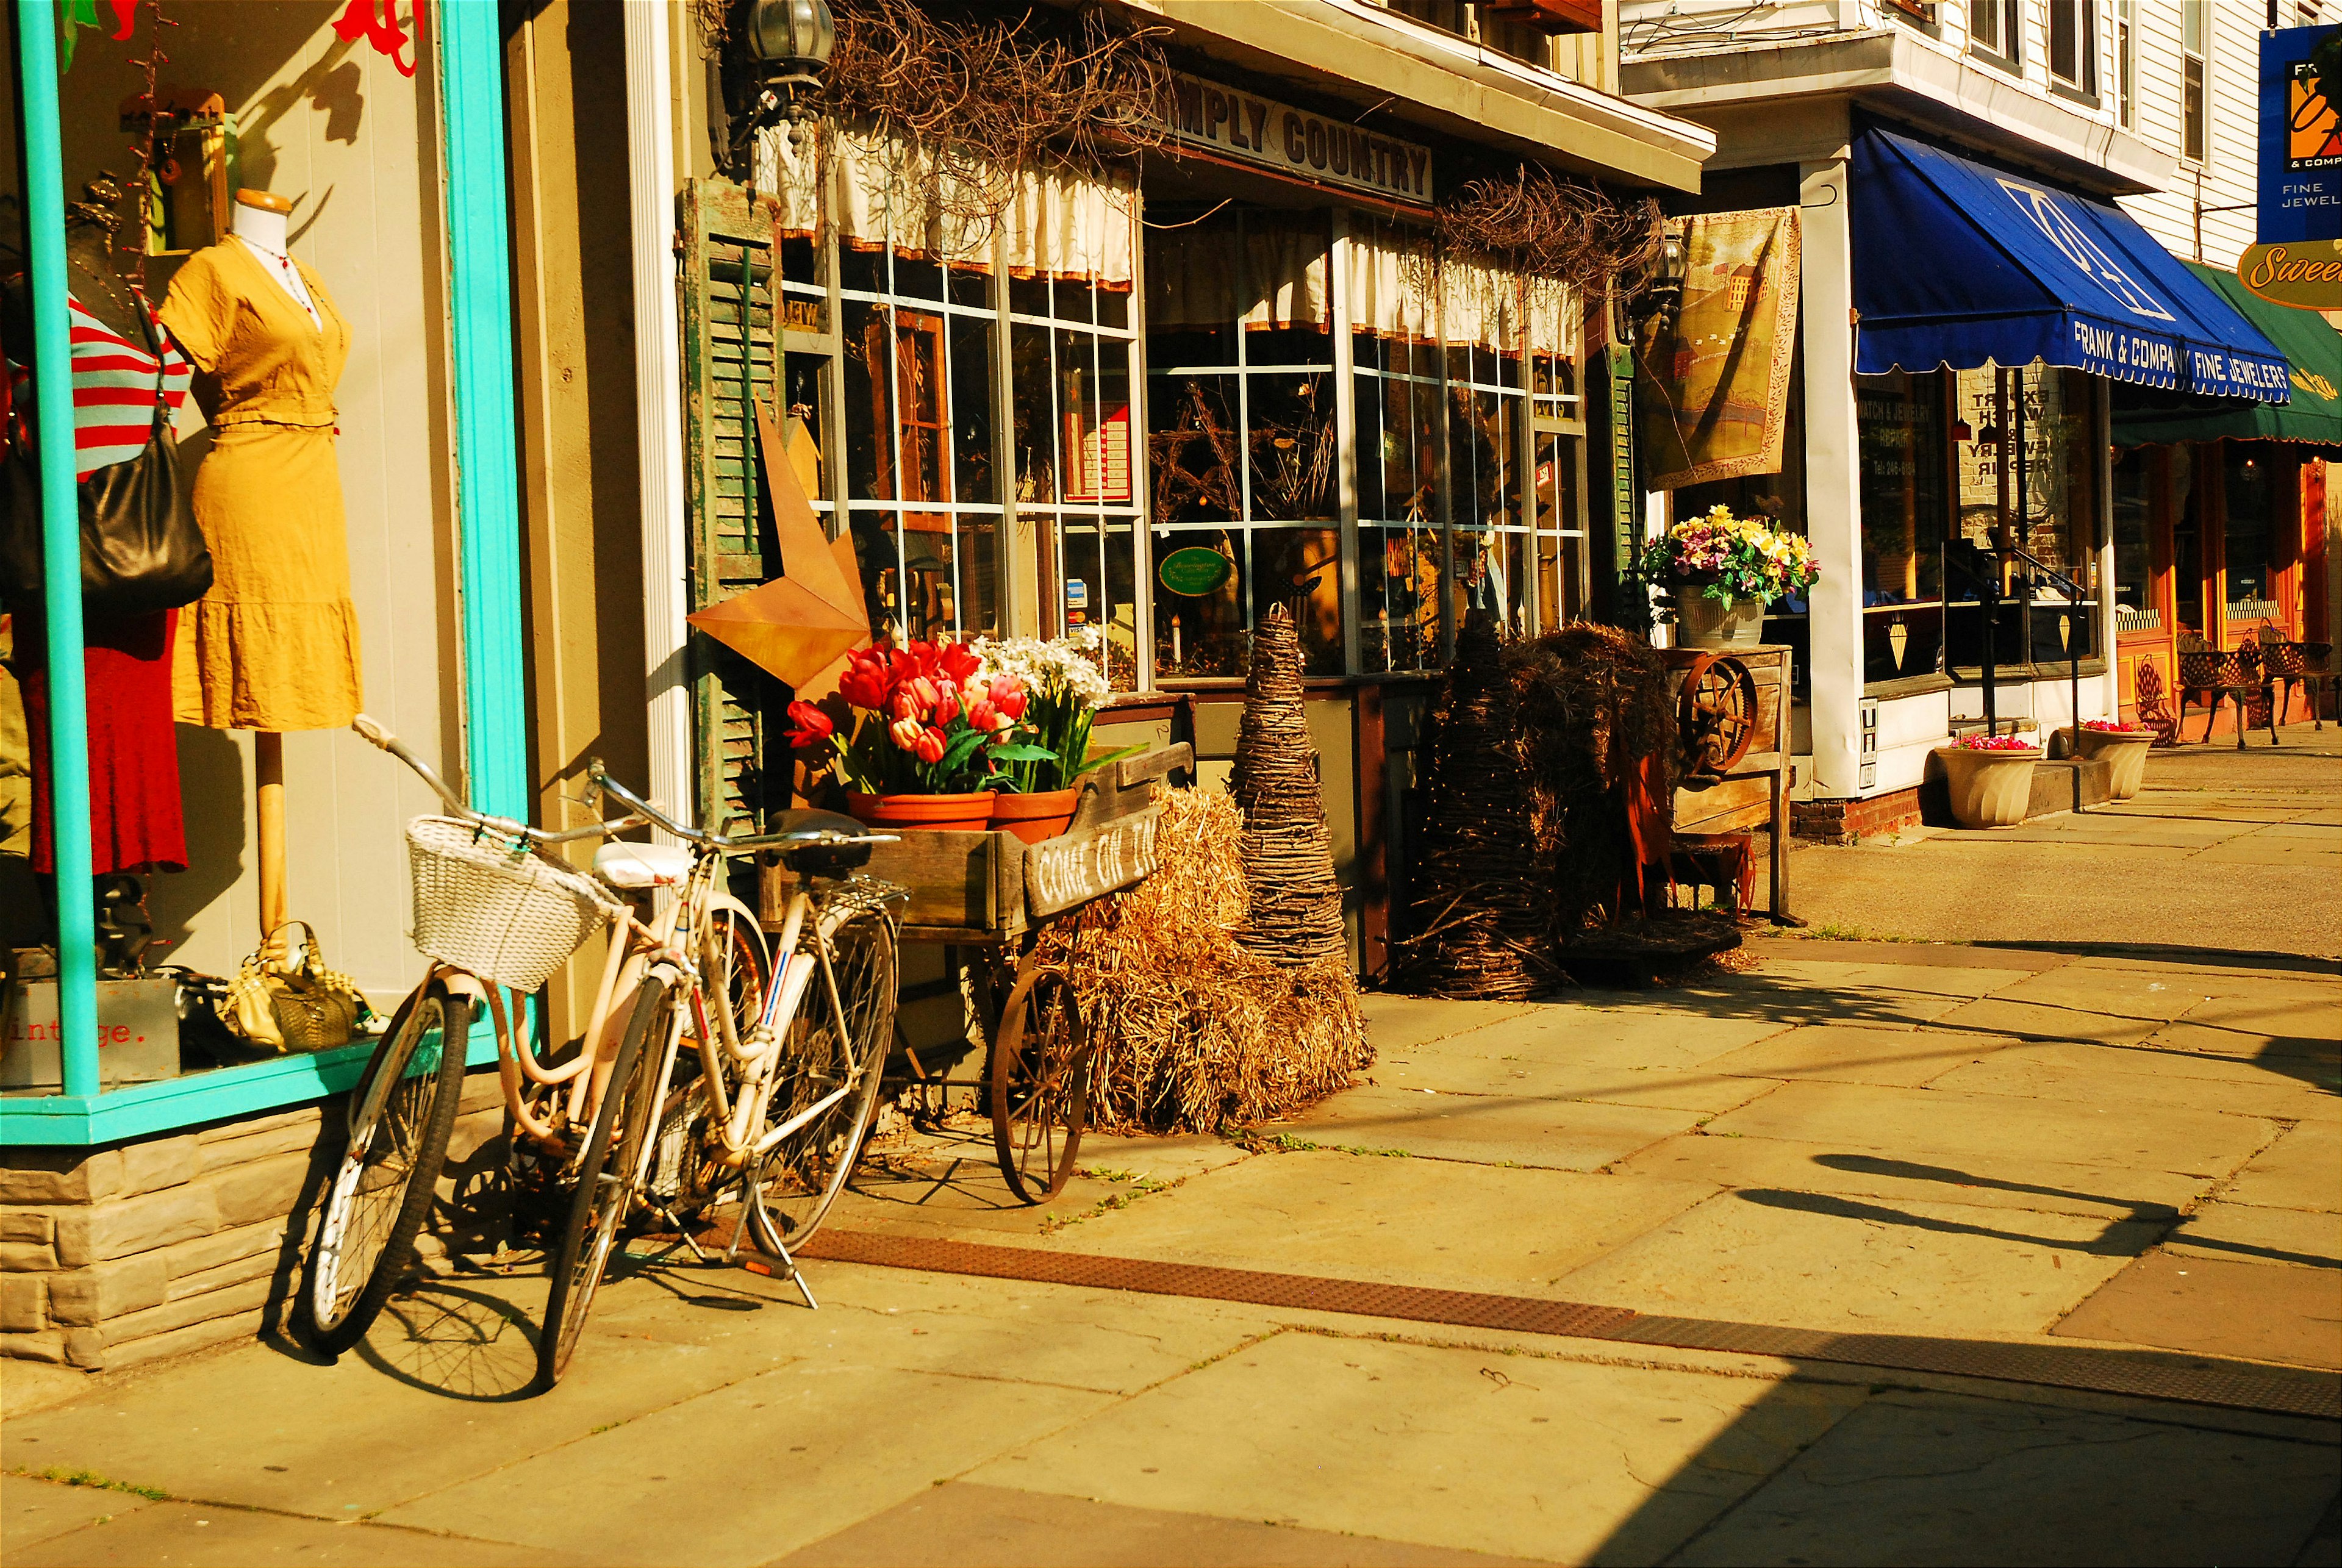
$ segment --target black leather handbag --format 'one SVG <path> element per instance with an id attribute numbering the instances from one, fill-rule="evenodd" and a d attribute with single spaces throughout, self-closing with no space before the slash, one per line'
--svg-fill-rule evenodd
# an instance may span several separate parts
<path id="1" fill-rule="evenodd" d="M 182 606 L 202 597 L 214 583 L 212 556 L 181 485 L 176 444 L 161 390 L 167 373 L 150 321 L 143 324 L 158 361 L 155 417 L 146 444 L 136 456 L 90 474 L 77 484 L 85 614 L 112 617 L 134 616 Z M 12 608 L 37 606 L 44 583 L 40 484 L 36 450 L 19 411 L 8 410 L 0 469 L 5 470 L 7 513 L 0 533 L 0 593 Z"/>

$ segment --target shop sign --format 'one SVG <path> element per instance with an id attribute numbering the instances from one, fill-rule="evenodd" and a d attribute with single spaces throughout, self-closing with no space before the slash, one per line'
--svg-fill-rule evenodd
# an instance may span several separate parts
<path id="1" fill-rule="evenodd" d="M 1174 72 L 1168 78 L 1166 99 L 1156 115 L 1179 143 L 1313 184 L 1371 194 L 1383 200 L 1426 207 L 1432 202 L 1432 161 L 1428 147 L 1365 131 L 1349 123 L 1306 112 L 1253 94 Z"/>
<path id="2" fill-rule="evenodd" d="M 1164 587 L 1173 594 L 1189 597 L 1206 597 L 1216 593 L 1228 580 L 1233 571 L 1233 562 L 1218 550 L 1206 546 L 1191 546 L 1170 552 L 1158 565 L 1158 577 Z"/>
<path id="3" fill-rule="evenodd" d="M 2342 28 L 2326 25 L 2265 32 L 2260 40 L 2260 170 L 2257 238 L 2265 245 L 2328 240 L 2342 231 Z"/>
<path id="4" fill-rule="evenodd" d="M 2328 312 L 2342 311 L 2342 240 L 2253 245 L 2241 255 L 2237 270 L 2239 279 L 2254 295 L 2280 305 Z"/>

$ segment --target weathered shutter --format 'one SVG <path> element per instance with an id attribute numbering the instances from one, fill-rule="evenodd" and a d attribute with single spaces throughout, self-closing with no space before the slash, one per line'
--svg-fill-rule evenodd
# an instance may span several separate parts
<path id="1" fill-rule="evenodd" d="M 683 197 L 680 283 L 687 448 L 691 608 L 696 611 L 763 584 L 779 569 L 758 466 L 753 404 L 771 400 L 775 378 L 773 301 L 774 203 L 760 197 L 752 208 L 746 190 L 724 179 L 688 181 Z M 718 830 L 754 831 L 770 812 L 788 805 L 789 754 L 781 735 L 787 691 L 778 681 L 696 630 L 688 642 L 695 701 L 698 821 Z"/>

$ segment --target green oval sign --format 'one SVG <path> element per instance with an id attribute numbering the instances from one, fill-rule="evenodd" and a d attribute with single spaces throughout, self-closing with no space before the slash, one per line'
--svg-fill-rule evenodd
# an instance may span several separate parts
<path id="1" fill-rule="evenodd" d="M 1183 596 L 1199 597 L 1213 594 L 1227 582 L 1233 572 L 1233 561 L 1217 550 L 1205 546 L 1191 546 L 1174 551 L 1160 561 L 1158 577 L 1165 589 Z"/>

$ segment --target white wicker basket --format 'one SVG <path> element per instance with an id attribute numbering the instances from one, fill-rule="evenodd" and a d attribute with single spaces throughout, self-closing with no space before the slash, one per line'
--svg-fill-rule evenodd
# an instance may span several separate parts
<path id="1" fill-rule="evenodd" d="M 555 864 L 501 834 L 478 831 L 470 824 L 444 816 L 423 815 L 407 824 L 415 924 L 412 938 L 418 950 L 445 964 L 525 994 L 535 992 L 609 919 L 615 906 L 600 885 L 579 874 Z"/>

